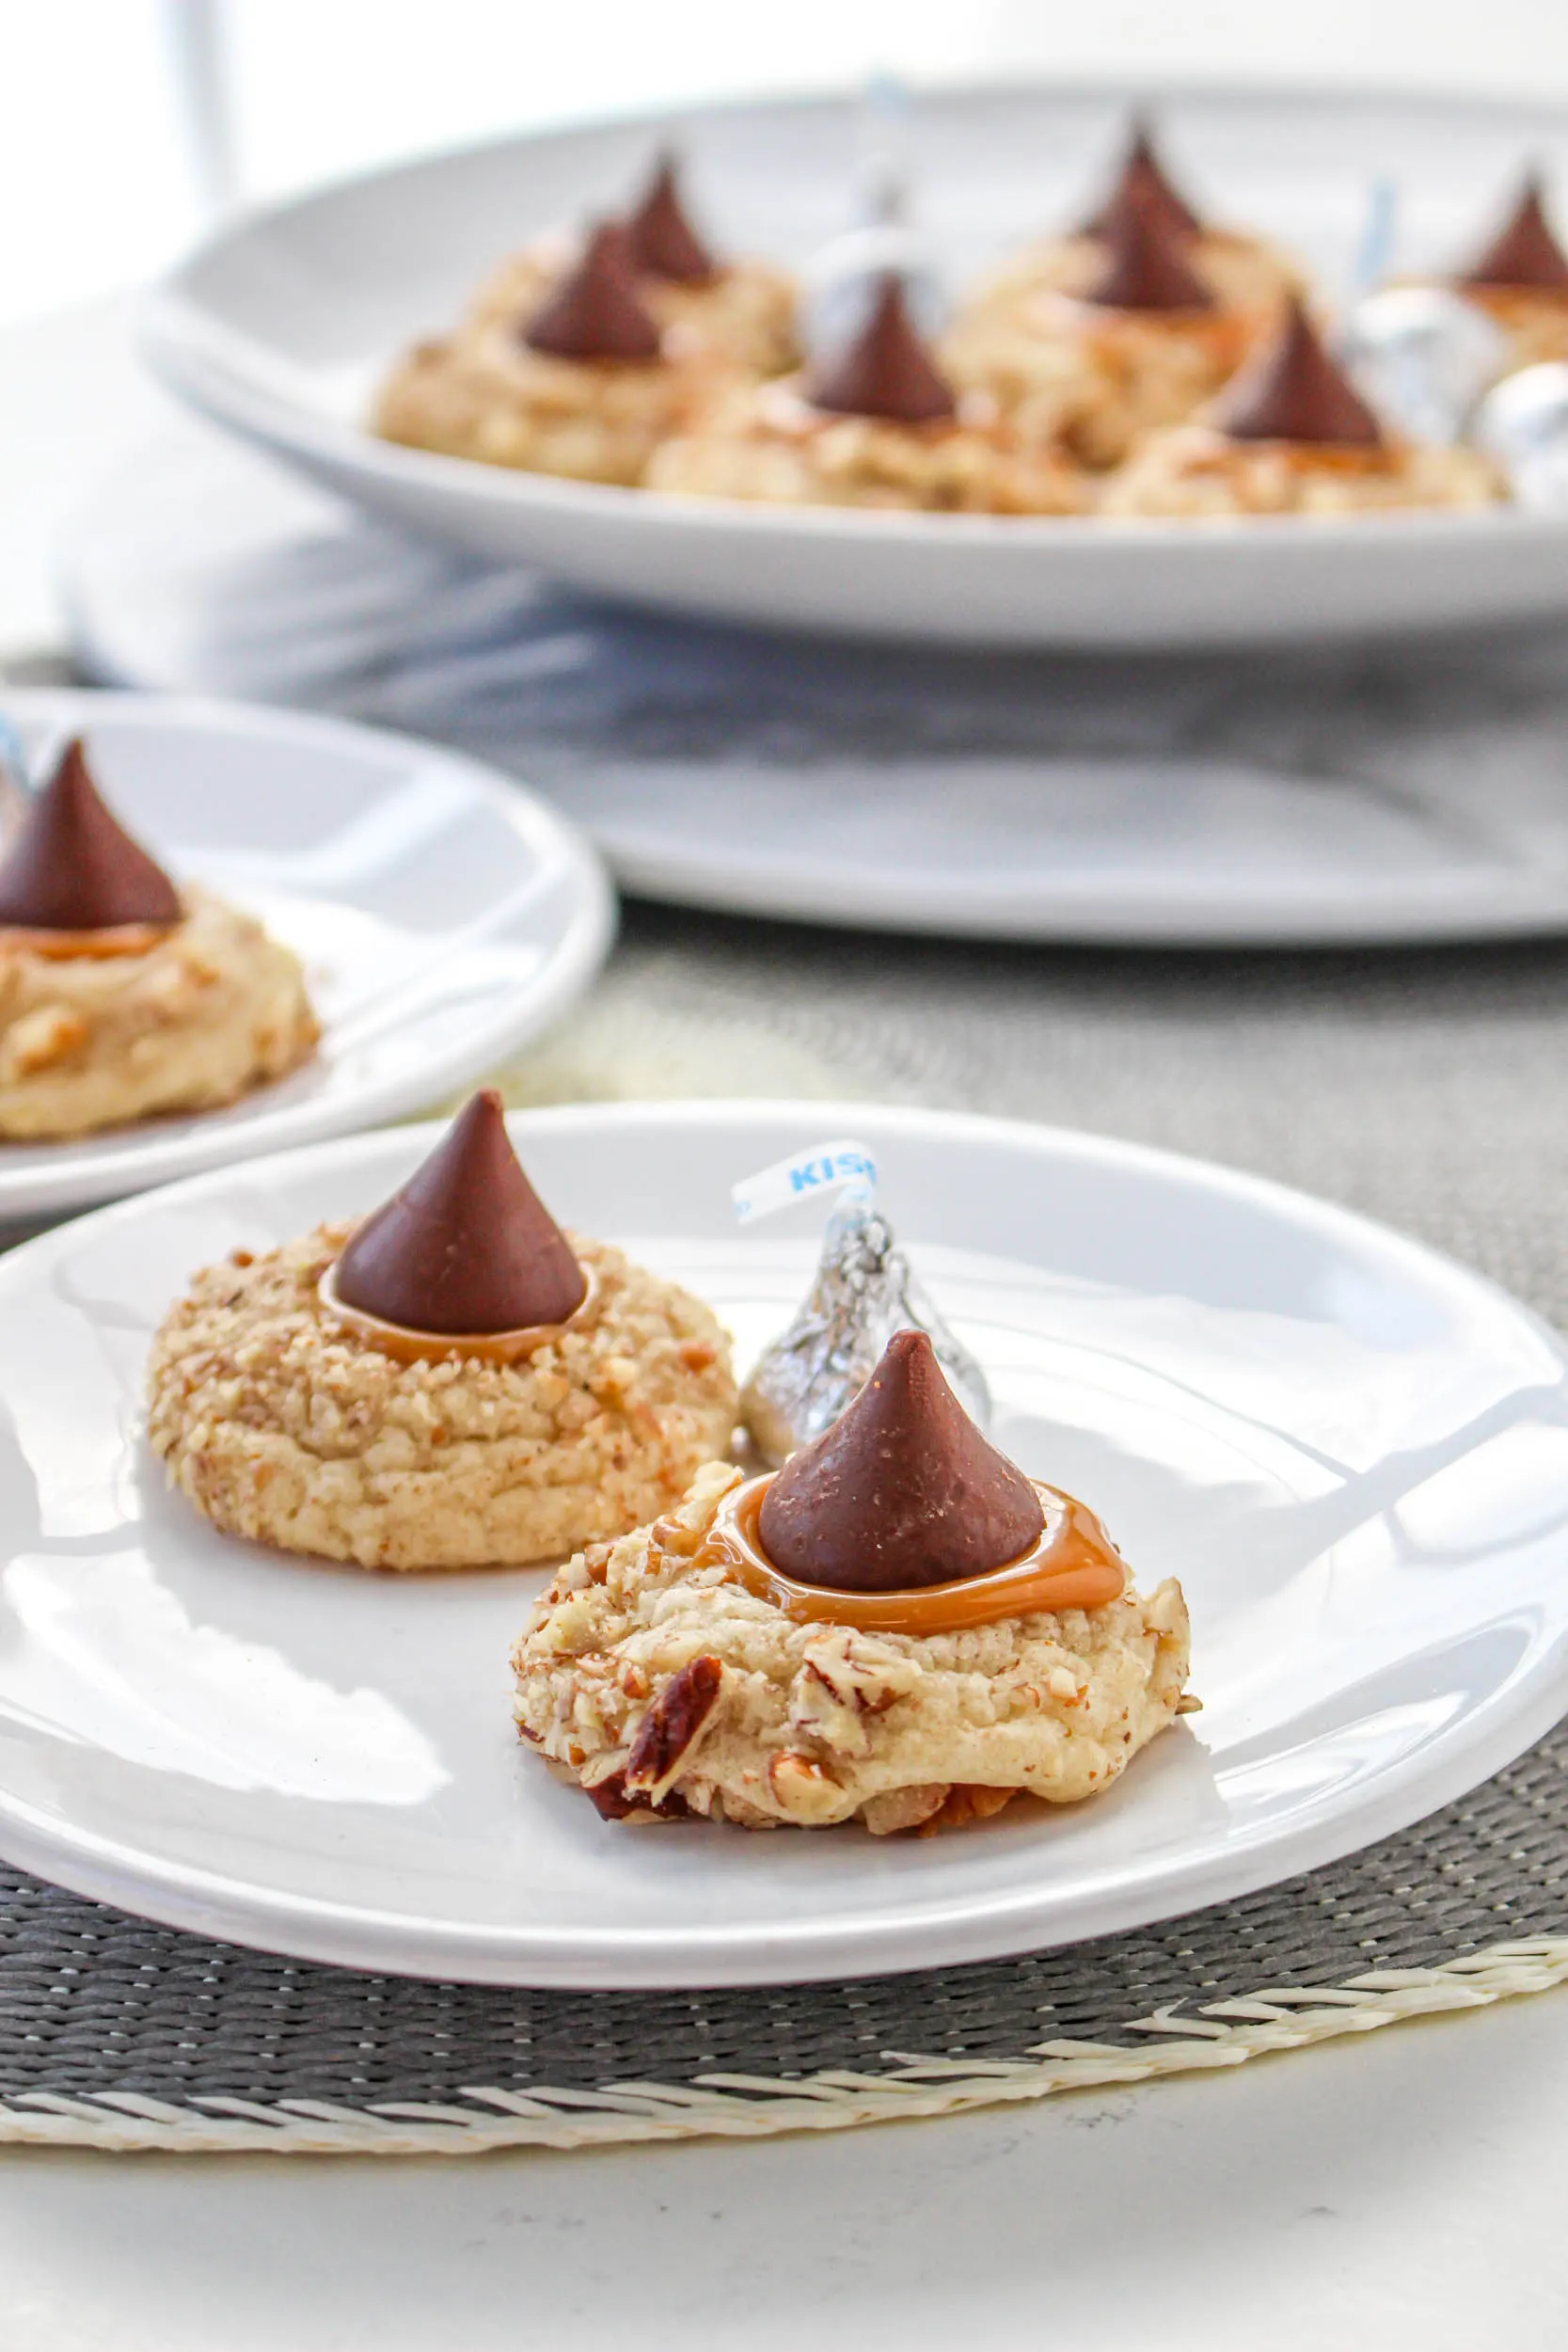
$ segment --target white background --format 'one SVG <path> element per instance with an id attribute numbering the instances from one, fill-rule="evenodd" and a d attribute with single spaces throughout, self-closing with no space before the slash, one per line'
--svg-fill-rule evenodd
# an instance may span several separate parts
<path id="1" fill-rule="evenodd" d="M 1152 87 L 1174 77 L 1395 81 L 1568 99 L 1568 8 L 1554 0 L 813 0 L 763 7 L 745 0 L 0 0 L 0 322 L 82 301 L 160 270 L 199 230 L 223 182 L 252 201 L 414 151 L 591 115 L 752 90 L 839 87 L 883 68 L 915 80 L 1021 71 L 1132 77 Z M 229 131 L 216 169 L 193 123 L 189 68 L 210 54 Z"/>

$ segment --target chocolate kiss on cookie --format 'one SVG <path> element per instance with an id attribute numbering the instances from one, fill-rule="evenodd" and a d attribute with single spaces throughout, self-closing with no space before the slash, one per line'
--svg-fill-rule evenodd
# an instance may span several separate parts
<path id="1" fill-rule="evenodd" d="M 649 277 L 676 283 L 700 284 L 711 281 L 719 273 L 719 263 L 694 230 L 681 199 L 675 158 L 668 152 L 660 158 L 643 195 L 624 224 L 632 268 Z"/>
<path id="2" fill-rule="evenodd" d="M 1214 308 L 1212 292 L 1188 262 L 1184 248 L 1190 241 L 1156 212 L 1130 204 L 1115 214 L 1103 230 L 1104 265 L 1085 292 L 1084 299 L 1099 307 L 1154 312 L 1205 310 Z"/>
<path id="3" fill-rule="evenodd" d="M 658 358 L 661 345 L 658 327 L 641 301 L 635 286 L 626 233 L 619 224 L 606 223 L 593 231 L 581 255 L 526 326 L 522 338 L 530 347 L 546 355 L 581 361 L 605 360 L 641 362 Z"/>
<path id="4" fill-rule="evenodd" d="M 761 1549 L 776 1569 L 802 1582 L 845 1591 L 893 1591 L 943 1583 L 989 1573 L 1027 1551 L 1044 1530 L 1042 1506 L 1031 1482 L 984 1438 L 960 1406 L 941 1370 L 927 1333 L 907 1328 L 894 1335 L 869 1381 L 824 1435 L 793 1455 L 767 1486 L 756 1524 Z"/>
<path id="5" fill-rule="evenodd" d="M 499 1094 L 490 1089 L 473 1096 L 437 1148 L 398 1192 L 356 1228 L 336 1264 L 333 1287 L 341 1304 L 405 1329 L 435 1334 L 483 1335 L 564 1323 L 582 1303 L 588 1288 L 584 1274 L 567 1241 L 533 1192 L 510 1143 Z"/>
<path id="6" fill-rule="evenodd" d="M 824 368 L 812 374 L 804 397 L 818 410 L 917 424 L 951 420 L 956 414 L 955 395 L 930 359 L 910 318 L 900 279 L 891 273 L 882 277 L 869 317 L 851 342 Z"/>
<path id="7" fill-rule="evenodd" d="M 80 738 L 68 744 L 50 778 L 33 796 L 0 862 L 0 926 L 66 931 L 88 931 L 132 925 L 170 926 L 182 920 L 182 909 L 174 882 L 114 818 L 95 786 Z"/>
<path id="8" fill-rule="evenodd" d="M 1102 206 L 1083 227 L 1083 235 L 1105 237 L 1128 210 L 1140 210 L 1179 239 L 1189 239 L 1202 230 L 1201 219 L 1169 178 L 1156 151 L 1150 128 L 1143 118 L 1134 118 L 1130 140 L 1116 183 Z"/>
<path id="9" fill-rule="evenodd" d="M 1495 287 L 1568 291 L 1568 262 L 1546 219 L 1541 180 L 1534 172 L 1528 174 L 1513 212 L 1505 225 L 1459 281 L 1481 288 Z"/>
<path id="10" fill-rule="evenodd" d="M 1326 350 L 1299 301 L 1291 297 L 1277 338 L 1232 382 L 1212 411 L 1214 423 L 1233 441 L 1276 440 L 1313 445 L 1380 447 L 1385 438 L 1377 419 Z"/>

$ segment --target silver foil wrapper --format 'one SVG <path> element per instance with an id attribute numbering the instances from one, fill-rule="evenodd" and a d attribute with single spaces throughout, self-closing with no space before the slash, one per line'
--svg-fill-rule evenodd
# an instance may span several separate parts
<path id="1" fill-rule="evenodd" d="M 879 72 L 868 79 L 861 92 L 858 162 L 852 225 L 821 248 L 803 269 L 799 326 L 805 351 L 813 360 L 828 357 L 847 343 L 865 321 L 881 281 L 891 274 L 902 281 L 906 303 L 916 328 L 927 341 L 934 339 L 945 325 L 950 305 L 928 241 L 914 226 L 912 213 L 911 107 L 908 91 L 895 76 Z"/>
<path id="2" fill-rule="evenodd" d="M 812 360 L 827 358 L 847 344 L 864 323 L 882 280 L 891 274 L 901 280 L 910 315 L 921 335 L 929 342 L 944 327 L 950 305 L 929 242 L 914 226 L 911 200 L 915 181 L 912 149 L 913 113 L 909 91 L 896 76 L 879 72 L 869 76 L 861 90 L 858 129 L 859 159 L 855 173 L 851 226 L 823 246 L 803 268 L 798 326 L 805 351 Z"/>
<path id="3" fill-rule="evenodd" d="M 1340 356 L 1356 384 L 1383 418 L 1414 441 L 1449 445 L 1464 437 L 1481 398 L 1507 364 L 1507 344 L 1497 326 L 1479 309 L 1447 288 L 1432 286 L 1391 287 L 1366 296 L 1350 311 L 1340 337 Z"/>
<path id="4" fill-rule="evenodd" d="M 1486 395 L 1477 413 L 1472 433 L 1477 445 L 1501 468 L 1520 506 L 1542 512 L 1568 512 L 1568 365 L 1553 362 L 1529 366 L 1507 377 Z"/>
<path id="5" fill-rule="evenodd" d="M 901 279 L 909 313 L 920 334 L 929 342 L 939 335 L 947 321 L 948 301 L 924 239 L 898 219 L 888 219 L 847 231 L 824 247 L 803 273 L 800 327 L 804 347 L 813 358 L 829 356 L 848 342 L 865 321 L 883 280 L 891 274 Z"/>
<path id="6" fill-rule="evenodd" d="M 989 1427 L 991 1399 L 980 1366 L 947 1327 L 921 1288 L 879 1210 L 853 1194 L 840 1202 L 828 1225 L 813 1286 L 791 1324 L 761 1356 L 741 1395 L 741 1416 L 758 1452 L 771 1467 L 778 1467 L 796 1450 L 820 1435 L 835 1421 L 872 1373 L 895 1331 L 915 1327 L 927 1332 L 944 1374 L 969 1416 L 983 1429 Z"/>

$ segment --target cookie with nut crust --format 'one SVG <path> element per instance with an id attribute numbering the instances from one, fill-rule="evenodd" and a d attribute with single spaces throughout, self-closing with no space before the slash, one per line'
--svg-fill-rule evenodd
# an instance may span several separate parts
<path id="1" fill-rule="evenodd" d="M 515 1716 L 521 1738 L 610 1820 L 667 1820 L 693 1814 L 751 1828 L 824 1828 L 855 1820 L 874 1834 L 959 1825 L 997 1811 L 1021 1791 L 1058 1804 L 1102 1791 L 1181 1708 L 1189 1655 L 1188 1615 L 1179 1584 L 1168 1580 L 1145 1598 L 1130 1587 L 1103 1606 L 1033 1613 L 927 1637 L 802 1620 L 738 1580 L 708 1542 L 743 1473 L 718 1461 L 705 1466 L 678 1509 L 615 1543 L 589 1547 L 557 1574 L 514 1651 Z"/>
<path id="2" fill-rule="evenodd" d="M 737 1406 L 727 1338 L 702 1301 L 634 1264 L 610 1245 L 572 1237 L 598 1279 L 599 1311 L 591 1328 L 568 1333 L 520 1364 L 400 1359 L 333 1319 L 321 1303 L 321 1279 L 348 1239 L 348 1227 L 330 1225 L 244 1263 L 226 1262 L 199 1273 L 159 1330 L 150 1370 L 149 1436 L 176 1486 L 224 1533 L 364 1566 L 405 1570 L 540 1562 L 614 1534 L 678 1501 L 696 1466 L 728 1442 Z"/>
<path id="3" fill-rule="evenodd" d="M 260 1254 L 243 1250 L 199 1273 L 157 1332 L 148 1371 L 149 1437 L 177 1487 L 223 1532 L 361 1566 L 402 1570 L 531 1564 L 622 1533 L 677 1501 L 699 1464 L 731 1441 L 737 1403 L 726 1333 L 707 1305 L 606 1243 L 562 1232 L 534 1192 L 515 1155 L 498 1094 L 476 1094 L 402 1188 L 356 1225 L 330 1224 Z"/>
<path id="4" fill-rule="evenodd" d="M 24 805 L 0 851 L 0 1136 L 21 1141 L 67 1139 L 158 1115 L 216 1108 L 294 1069 L 312 1053 L 320 1034 L 298 959 L 254 917 L 194 884 L 178 885 L 113 815 L 97 787 L 83 743 L 75 739 Z"/>

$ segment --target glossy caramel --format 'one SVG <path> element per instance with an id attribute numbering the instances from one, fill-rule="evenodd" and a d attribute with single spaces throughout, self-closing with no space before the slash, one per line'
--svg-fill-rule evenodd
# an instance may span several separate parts
<path id="1" fill-rule="evenodd" d="M 596 1269 L 583 1262 L 582 1270 L 587 1287 L 581 1303 L 565 1322 L 489 1333 L 468 1334 L 425 1333 L 388 1322 L 341 1301 L 335 1291 L 336 1261 L 325 1270 L 318 1286 L 318 1298 L 329 1316 L 346 1329 L 363 1338 L 382 1353 L 403 1362 L 471 1359 L 502 1364 L 521 1360 L 591 1322 L 597 1311 L 599 1284 Z"/>
<path id="2" fill-rule="evenodd" d="M 46 961 L 103 960 L 147 954 L 166 938 L 172 926 L 148 923 L 132 923 L 77 931 L 0 925 L 0 950 L 27 953 Z"/>
<path id="3" fill-rule="evenodd" d="M 1041 1538 L 1020 1557 L 984 1575 L 901 1591 L 842 1591 L 800 1582 L 776 1569 L 761 1549 L 755 1522 L 772 1473 L 744 1483 L 725 1495 L 695 1560 L 698 1565 L 721 1565 L 728 1575 L 798 1622 L 846 1625 L 865 1632 L 894 1632 L 921 1637 L 962 1630 L 1025 1614 L 1104 1606 L 1121 1596 L 1127 1581 L 1123 1561 L 1096 1516 L 1073 1497 L 1034 1480 L 1047 1520 Z"/>

